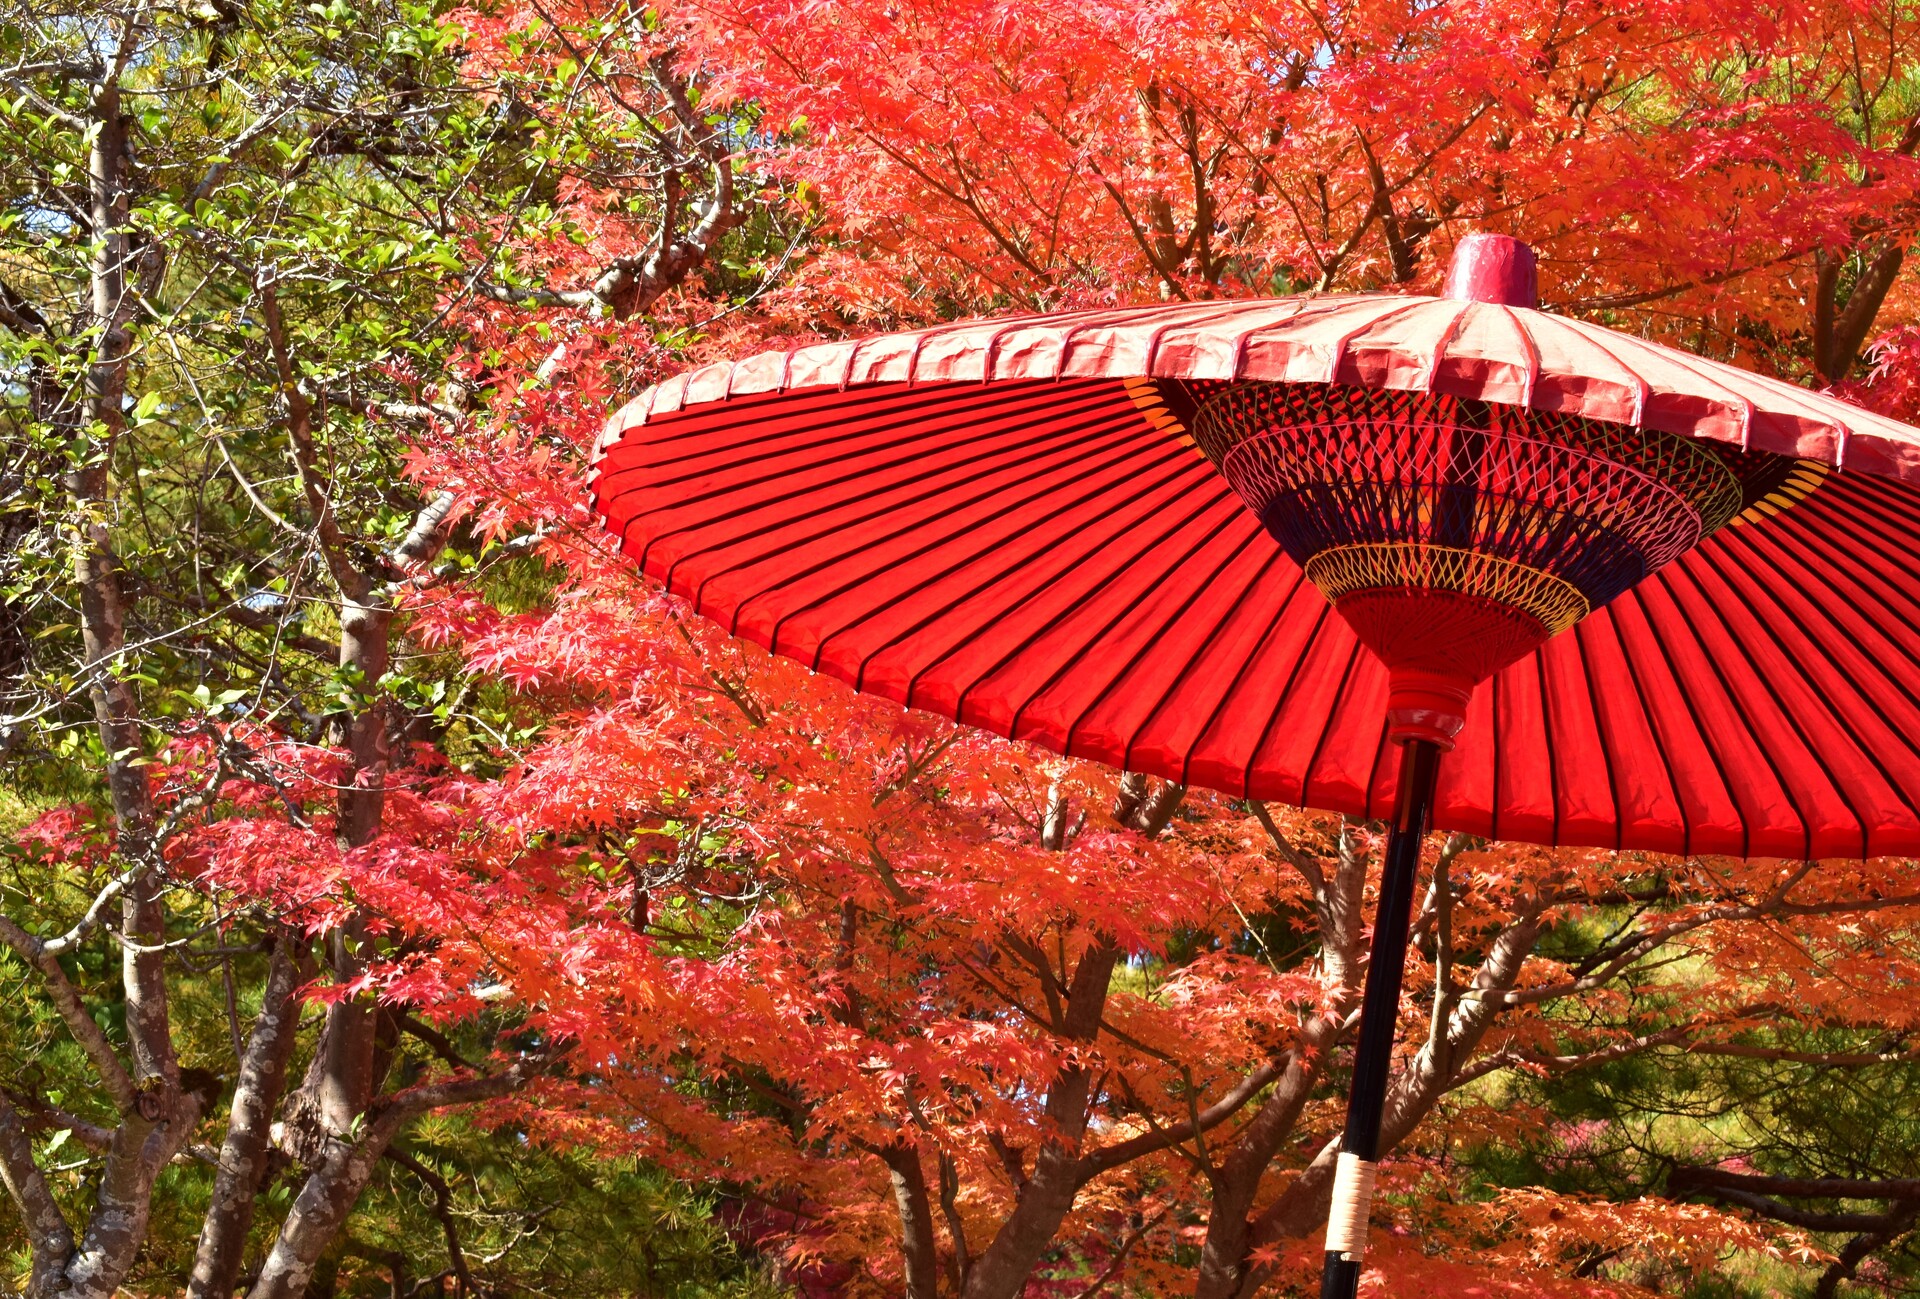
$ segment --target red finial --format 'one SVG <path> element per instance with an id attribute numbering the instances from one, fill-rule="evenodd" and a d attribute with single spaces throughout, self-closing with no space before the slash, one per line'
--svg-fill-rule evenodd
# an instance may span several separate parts
<path id="1" fill-rule="evenodd" d="M 1448 273 L 1445 296 L 1451 299 L 1492 303 L 1529 308 L 1538 307 L 1536 260 L 1531 246 L 1514 237 L 1492 233 L 1472 233 L 1462 239 L 1455 249 Z"/>

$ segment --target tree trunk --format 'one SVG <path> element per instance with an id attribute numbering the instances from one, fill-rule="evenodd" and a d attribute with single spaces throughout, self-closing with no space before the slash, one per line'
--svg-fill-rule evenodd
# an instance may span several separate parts
<path id="1" fill-rule="evenodd" d="M 1274 1156 L 1289 1136 L 1339 1040 L 1347 1011 L 1357 1002 L 1363 978 L 1364 894 L 1370 856 L 1357 826 L 1343 822 L 1331 873 L 1283 843 L 1270 823 L 1267 830 L 1301 870 L 1313 893 L 1321 946 L 1320 965 L 1328 986 L 1336 990 L 1328 1013 L 1304 1025 L 1287 1068 L 1253 1118 L 1240 1132 L 1211 1177 L 1208 1225 L 1194 1287 L 1195 1299 L 1232 1299 L 1246 1282 L 1255 1223 L 1250 1218 L 1261 1182 Z M 1319 1177 L 1311 1168 L 1302 1180 Z"/>
<path id="2" fill-rule="evenodd" d="M 886 1148 L 883 1157 L 888 1167 L 902 1229 L 906 1299 L 938 1299 L 938 1255 L 929 1194 L 919 1152 L 911 1143 Z"/>
<path id="3" fill-rule="evenodd" d="M 1049 1091 L 1044 1108 L 1047 1132 L 1030 1175 L 1019 1191 L 1014 1209 L 986 1249 L 972 1262 L 962 1299 L 1017 1299 L 1069 1212 L 1083 1182 L 1078 1151 L 1086 1130 L 1093 1078 L 1084 1066 L 1064 1068 Z M 1120 953 L 1112 946 L 1088 949 L 1075 970 L 1059 1032 L 1069 1040 L 1091 1042 L 1097 1036 L 1113 971 Z"/>
<path id="4" fill-rule="evenodd" d="M 242 1058 L 209 1206 L 204 1220 L 187 1289 L 187 1299 L 229 1299 L 237 1283 L 258 1195 L 271 1151 L 271 1121 L 284 1089 L 285 1073 L 296 1042 L 299 1006 L 296 995 L 299 972 L 291 950 L 293 938 L 283 936 L 275 945 L 261 1007 Z"/>
<path id="5" fill-rule="evenodd" d="M 0 1176 L 15 1204 L 28 1237 L 31 1253 L 28 1293 L 34 1299 L 50 1299 L 66 1287 L 65 1273 L 75 1245 L 72 1231 L 34 1159 L 32 1143 L 12 1104 L 0 1093 Z"/>
<path id="6" fill-rule="evenodd" d="M 1816 253 L 1814 362 L 1819 375 L 1828 384 L 1839 384 L 1851 376 L 1858 364 L 1863 346 L 1904 263 L 1905 249 L 1897 242 L 1888 240 L 1855 251 L 1862 263 L 1843 307 L 1838 301 L 1838 285 L 1846 253 L 1837 255 L 1823 250 Z"/>
<path id="7" fill-rule="evenodd" d="M 1252 1223 L 1249 1217 L 1266 1169 L 1290 1133 L 1324 1070 L 1325 1060 L 1340 1035 L 1341 1021 L 1325 1015 L 1306 1027 L 1291 1063 L 1253 1119 L 1246 1125 L 1212 1177 L 1207 1229 L 1194 1285 L 1194 1299 L 1229 1299 L 1238 1293 L 1245 1273 Z"/>
<path id="8" fill-rule="evenodd" d="M 387 1052 L 381 1046 L 396 1034 L 392 1015 L 361 996 L 329 1005 L 314 1056 L 296 1095 L 290 1100 L 285 1128 L 289 1148 L 310 1169 L 251 1293 L 257 1299 L 295 1299 L 304 1291 L 324 1251 L 331 1245 L 400 1122 L 390 1112 L 373 1126 L 391 1123 L 384 1137 L 353 1139 L 357 1125 L 374 1112 Z M 395 613 L 379 572 L 362 570 L 349 558 L 329 503 L 319 490 L 312 424 L 314 409 L 298 388 L 288 339 L 270 283 L 261 289 L 264 318 L 287 402 L 289 441 L 316 520 L 316 531 L 341 597 L 340 665 L 353 670 L 368 698 L 364 706 L 339 720 L 332 739 L 350 753 L 351 775 L 338 799 L 338 842 L 348 851 L 369 845 L 381 832 L 389 763 L 388 711 L 378 685 L 388 670 Z M 389 561 L 398 566 L 428 563 L 444 544 L 451 497 L 430 501 Z M 348 983 L 363 970 L 358 949 L 367 936 L 364 920 L 356 915 L 328 937 L 328 956 L 336 980 Z"/>
<path id="9" fill-rule="evenodd" d="M 152 794 L 142 759 L 144 742 L 135 687 L 120 675 L 128 608 L 111 540 L 113 453 L 124 424 L 123 404 L 132 347 L 128 325 L 132 300 L 126 278 L 130 259 L 126 126 L 118 80 L 137 52 L 141 28 L 130 19 L 90 104 L 94 136 L 89 157 L 89 214 L 95 237 L 90 272 L 90 348 L 73 438 L 84 450 L 64 481 L 82 533 L 75 548 L 75 577 L 89 686 L 117 831 L 117 847 L 130 875 L 121 897 L 121 965 L 136 1104 L 113 1132 L 87 1224 L 55 1287 L 70 1299 L 106 1299 L 120 1288 L 145 1237 L 154 1181 L 188 1137 L 203 1105 L 199 1096 L 183 1094 L 171 1037 L 164 958 L 165 925 Z"/>
<path id="10" fill-rule="evenodd" d="M 302 1299 L 326 1249 L 333 1243 L 385 1152 L 402 1129 L 416 1117 L 432 1109 L 474 1102 L 504 1095 L 526 1083 L 533 1065 L 523 1062 L 492 1076 L 417 1087 L 389 1097 L 370 1117 L 357 1141 L 330 1140 L 323 1158 L 305 1180 L 249 1293 L 249 1299 Z"/>

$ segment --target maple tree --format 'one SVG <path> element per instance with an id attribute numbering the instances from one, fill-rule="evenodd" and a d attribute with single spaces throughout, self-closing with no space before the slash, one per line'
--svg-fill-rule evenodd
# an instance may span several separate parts
<path id="1" fill-rule="evenodd" d="M 611 405 L 684 361 L 791 336 L 1020 306 L 1390 284 L 1429 289 L 1445 244 L 1475 223 L 1515 229 L 1544 249 L 1550 299 L 1897 405 L 1907 400 L 1910 296 L 1899 275 L 1914 222 L 1908 9 L 1859 5 L 1109 5 L 1073 10 L 941 0 L 861 6 L 754 3 L 653 9 L 527 3 L 416 10 L 75 8 L 98 39 L 70 60 L 57 20 L 12 28 L 3 308 L 10 362 L 33 380 L 11 396 L 5 738 L 32 814 L 13 835 L 1 940 L 67 1085 L 21 1069 L 0 1086 L 0 1152 L 30 1291 L 300 1294 L 402 1287 L 392 1182 L 425 1194 L 441 1283 L 463 1293 L 513 1284 L 477 1261 L 447 1173 L 488 1139 L 557 1161 L 581 1154 L 718 1190 L 727 1229 L 805 1289 L 936 1297 L 1190 1292 L 1209 1298 L 1301 1286 L 1316 1268 L 1381 827 L 1222 798 L 1050 757 L 865 699 L 726 639 L 637 578 L 599 533 L 583 499 L 587 459 Z M 1832 1290 L 1869 1264 L 1905 1268 L 1911 1170 L 1697 1130 L 1633 1129 L 1603 1086 L 1630 1068 L 1683 1110 L 1706 1066 L 1907 1080 L 1919 895 L 1909 862 L 1814 865 L 1539 851 L 1440 836 L 1431 845 L 1390 1114 L 1380 1268 L 1399 1292 L 1615 1295 L 1746 1284 L 1760 1269 Z M 1871 1224 L 1818 1195 L 1892 1204 Z M 467 1136 L 419 1139 L 450 1108 Z"/>
<path id="2" fill-rule="evenodd" d="M 1431 292 L 1455 237 L 1472 227 L 1518 232 L 1539 250 L 1547 305 L 1647 328 L 1697 348 L 1831 384 L 1854 374 L 1864 343 L 1912 310 L 1899 276 L 1914 223 L 1916 129 L 1910 56 L 1919 15 L 1901 3 L 1609 3 L 1550 0 L 1511 5 L 1364 0 L 1335 3 L 1099 4 L 1060 13 L 1037 6 L 914 0 L 880 6 L 755 2 L 685 7 L 705 39 L 737 53 L 724 85 L 804 128 L 787 165 L 819 187 L 848 250 L 814 265 L 822 293 L 869 311 L 915 316 L 932 300 L 1059 306 L 1156 294 L 1177 297 L 1400 285 Z"/>

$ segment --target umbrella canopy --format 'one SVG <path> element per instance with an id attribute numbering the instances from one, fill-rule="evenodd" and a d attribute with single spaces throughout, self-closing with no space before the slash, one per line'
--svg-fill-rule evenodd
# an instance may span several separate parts
<path id="1" fill-rule="evenodd" d="M 1248 379 L 1410 401 L 1471 402 L 1654 431 L 1767 463 L 1731 508 L 1733 522 L 1494 673 L 1470 695 L 1456 748 L 1442 767 L 1433 824 L 1499 839 L 1687 853 L 1856 857 L 1920 851 L 1920 431 L 1810 391 L 1580 321 L 1485 298 L 1469 284 L 1453 298 L 1374 294 L 1195 303 L 991 319 L 771 353 L 693 370 L 643 393 L 609 421 L 594 469 L 594 506 L 642 568 L 734 633 L 871 693 L 1069 754 L 1227 792 L 1377 818 L 1392 810 L 1395 782 L 1388 735 L 1389 673 L 1196 444 L 1195 408 L 1211 390 Z"/>

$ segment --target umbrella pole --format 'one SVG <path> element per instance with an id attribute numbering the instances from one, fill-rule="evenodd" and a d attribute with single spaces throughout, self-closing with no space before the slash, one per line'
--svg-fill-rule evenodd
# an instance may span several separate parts
<path id="1" fill-rule="evenodd" d="M 1403 743 L 1394 816 L 1388 841 L 1372 940 L 1345 1130 L 1339 1155 L 1329 1223 L 1321 1293 L 1324 1299 L 1352 1299 L 1357 1293 L 1367 1232 L 1375 1164 L 1379 1154 L 1381 1122 L 1393 1049 L 1403 970 L 1422 842 L 1430 820 L 1441 749 L 1433 740 L 1411 739 Z"/>

